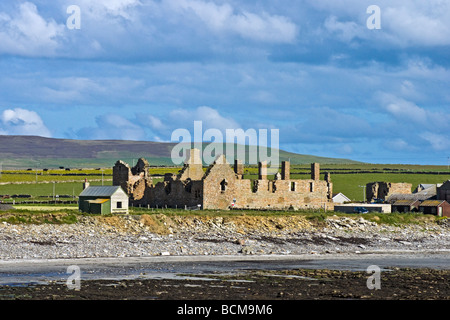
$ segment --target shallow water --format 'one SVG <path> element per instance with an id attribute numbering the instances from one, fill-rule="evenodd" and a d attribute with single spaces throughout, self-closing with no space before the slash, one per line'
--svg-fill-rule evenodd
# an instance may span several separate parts
<path id="1" fill-rule="evenodd" d="M 21 262 L 17 263 L 0 262 L 0 285 L 16 285 L 25 286 L 35 284 L 44 284 L 51 281 L 64 282 L 73 274 L 67 272 L 69 265 L 77 265 L 80 269 L 80 280 L 93 280 L 160 279 L 192 279 L 213 280 L 207 277 L 196 277 L 196 275 L 221 274 L 236 274 L 251 270 L 278 270 L 301 269 L 325 269 L 359 271 L 366 271 L 369 266 L 374 265 L 378 266 L 382 271 L 386 271 L 393 267 L 406 268 L 417 268 L 450 269 L 450 253 L 443 254 L 409 255 L 364 255 L 345 257 L 292 257 L 288 256 L 268 257 L 228 257 L 176 257 L 162 257 L 107 259 L 89 259 Z"/>

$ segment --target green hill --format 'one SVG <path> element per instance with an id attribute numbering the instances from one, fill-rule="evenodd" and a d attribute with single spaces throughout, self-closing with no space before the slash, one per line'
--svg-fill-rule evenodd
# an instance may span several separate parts
<path id="1" fill-rule="evenodd" d="M 102 140 L 78 140 L 47 138 L 35 136 L 20 136 L 0 135 L 0 164 L 3 169 L 36 168 L 56 168 L 60 167 L 71 168 L 81 168 L 112 167 L 116 161 L 120 159 L 131 164 L 136 163 L 138 158 L 143 157 L 147 159 L 151 165 L 163 166 L 173 166 L 171 159 L 171 152 L 176 143 L 166 143 L 146 141 Z M 323 164 L 350 164 L 359 162 L 346 159 L 329 158 L 298 154 L 279 150 L 279 161 L 290 160 L 292 164 L 305 164 L 315 162 Z M 223 151 L 228 146 L 224 144 Z M 203 147 L 209 145 L 204 142 Z M 235 159 L 227 159 L 231 162 Z"/>

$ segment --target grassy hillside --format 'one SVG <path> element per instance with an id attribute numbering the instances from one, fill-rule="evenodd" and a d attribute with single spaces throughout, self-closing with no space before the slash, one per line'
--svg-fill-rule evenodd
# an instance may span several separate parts
<path id="1" fill-rule="evenodd" d="M 3 169 L 50 168 L 64 167 L 69 168 L 95 168 L 99 167 L 108 168 L 112 167 L 116 161 L 120 159 L 130 164 L 136 163 L 138 158 L 144 157 L 154 166 L 174 166 L 171 157 L 171 151 L 176 144 L 144 141 L 102 140 L 76 140 L 47 138 L 32 136 L 10 136 L 0 135 L 0 164 Z M 279 150 L 280 161 L 290 160 L 292 164 L 304 164 L 313 162 L 334 164 L 357 163 L 353 160 L 328 158 L 297 154 Z M 265 154 L 270 155 L 270 151 L 257 149 Z M 224 144 L 221 149 L 226 152 L 228 145 Z M 210 144 L 204 143 L 203 149 Z M 233 162 L 234 158 L 227 161 Z M 236 149 L 236 146 L 230 145 Z"/>

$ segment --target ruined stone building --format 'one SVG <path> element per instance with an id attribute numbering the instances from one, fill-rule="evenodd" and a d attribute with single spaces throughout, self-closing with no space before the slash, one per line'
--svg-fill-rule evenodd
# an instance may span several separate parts
<path id="1" fill-rule="evenodd" d="M 399 200 L 417 200 L 421 202 L 428 200 L 446 200 L 448 203 L 450 200 L 450 180 L 448 180 L 443 183 L 429 184 L 419 184 L 413 192 L 408 192 L 408 185 L 405 189 L 401 188 L 404 192 L 394 192 L 390 193 L 386 198 L 386 202 L 393 203 Z"/>
<path id="2" fill-rule="evenodd" d="M 205 209 L 226 209 L 230 208 L 251 209 L 280 209 L 321 208 L 332 209 L 332 184 L 329 173 L 325 175 L 325 180 L 320 180 L 320 165 L 315 163 L 311 165 L 311 179 L 290 179 L 290 163 L 285 160 L 282 164 L 281 173 L 275 174 L 274 179 L 268 179 L 266 162 L 260 162 L 258 180 L 243 179 L 244 167 L 241 161 L 236 160 L 233 168 L 227 161 L 224 155 L 218 156 L 214 162 L 204 172 L 198 149 L 191 149 L 184 166 L 177 175 L 165 174 L 164 181 L 154 184 L 149 172 L 149 163 L 143 158 L 139 159 L 137 166 L 131 167 L 122 161 L 117 161 L 113 169 L 113 185 L 121 186 L 128 194 L 132 205 L 138 205 L 154 207 L 187 208 L 198 207 Z"/>
<path id="3" fill-rule="evenodd" d="M 380 182 L 374 182 L 366 184 L 366 198 L 369 203 L 377 199 L 381 200 L 385 200 L 391 197 L 391 196 L 400 194 L 403 195 L 407 195 L 411 194 L 412 184 L 408 183 L 402 183 Z"/>

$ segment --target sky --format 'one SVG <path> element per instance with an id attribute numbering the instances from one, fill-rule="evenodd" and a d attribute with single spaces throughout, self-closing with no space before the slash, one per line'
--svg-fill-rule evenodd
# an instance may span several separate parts
<path id="1" fill-rule="evenodd" d="M 202 121 L 203 129 L 254 129 L 279 130 L 279 148 L 296 153 L 350 159 L 364 162 L 448 165 L 450 152 L 450 0 L 369 0 L 288 0 L 284 1 L 264 0 L 233 1 L 217 0 L 28 0 L 0 1 L 0 135 L 32 135 L 70 139 L 116 139 L 158 141 L 171 141 L 171 134 L 180 127 L 193 131 L 195 121 Z"/>

